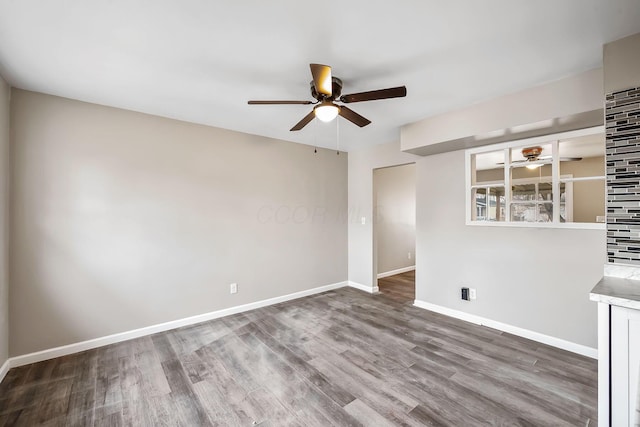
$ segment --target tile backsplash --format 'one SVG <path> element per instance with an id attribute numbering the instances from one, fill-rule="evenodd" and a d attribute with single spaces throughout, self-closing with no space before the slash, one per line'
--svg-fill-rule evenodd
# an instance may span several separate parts
<path id="1" fill-rule="evenodd" d="M 607 259 L 610 264 L 640 266 L 640 87 L 607 94 L 605 110 L 606 120 L 606 165 L 607 187 Z"/>

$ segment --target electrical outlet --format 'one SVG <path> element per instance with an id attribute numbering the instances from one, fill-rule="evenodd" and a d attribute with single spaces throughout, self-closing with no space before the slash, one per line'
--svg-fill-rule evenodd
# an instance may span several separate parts
<path id="1" fill-rule="evenodd" d="M 233 294 L 237 293 L 238 291 L 237 283 L 233 283 L 231 284 L 230 285 L 230 293 Z"/>
<path id="2" fill-rule="evenodd" d="M 476 298 L 476 289 L 474 288 L 470 288 L 469 291 L 469 296 L 471 300 L 475 300 Z"/>
<path id="3" fill-rule="evenodd" d="M 361 217 L 361 224 L 364 225 L 366 224 L 366 217 L 362 216 L 364 217 Z"/>
<path id="4" fill-rule="evenodd" d="M 469 294 L 469 288 L 465 287 L 462 287 L 461 290 L 461 299 L 467 301 L 471 300 L 470 299 Z"/>
<path id="5" fill-rule="evenodd" d="M 408 259 L 411 259 L 412 257 L 412 256 L 411 252 L 408 252 Z"/>

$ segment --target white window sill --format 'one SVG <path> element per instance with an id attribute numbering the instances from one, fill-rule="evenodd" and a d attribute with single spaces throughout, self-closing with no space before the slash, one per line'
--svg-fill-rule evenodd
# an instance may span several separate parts
<path id="1" fill-rule="evenodd" d="M 508 222 L 486 221 L 471 221 L 469 220 L 465 222 L 467 226 L 485 227 L 530 228 L 568 229 L 602 230 L 606 230 L 606 223 L 545 223 L 523 222 Z"/>

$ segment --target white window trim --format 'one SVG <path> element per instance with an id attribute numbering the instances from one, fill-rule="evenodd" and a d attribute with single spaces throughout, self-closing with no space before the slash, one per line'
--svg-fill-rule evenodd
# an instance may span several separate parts
<path id="1" fill-rule="evenodd" d="M 565 184 L 565 188 L 566 200 L 565 198 L 567 217 L 570 222 L 573 220 L 573 182 L 598 179 L 594 177 L 578 178 L 574 178 L 572 174 L 560 175 L 559 182 Z M 471 195 L 474 189 L 505 188 L 504 181 L 486 181 L 481 184 L 471 185 Z M 540 184 L 540 178 L 518 178 L 516 179 L 511 179 L 511 184 Z M 533 203 L 537 204 L 544 203 L 551 203 L 548 201 L 513 201 L 512 199 L 511 204 L 515 203 L 528 204 Z M 490 222 L 488 221 L 478 221 L 470 220 L 474 224 L 485 222 Z M 472 211 L 468 212 L 472 218 Z"/>
<path id="2" fill-rule="evenodd" d="M 505 150 L 505 162 L 504 166 L 505 176 L 504 182 L 505 188 L 505 200 L 511 200 L 511 185 L 505 185 L 509 182 L 510 162 L 509 150 L 529 146 L 547 144 L 551 141 L 557 141 L 552 145 L 553 149 L 552 174 L 552 182 L 553 188 L 559 188 L 559 182 L 567 183 L 585 180 L 581 178 L 571 178 L 559 177 L 559 158 L 556 152 L 558 148 L 557 140 L 573 138 L 600 133 L 605 134 L 605 126 L 588 128 L 542 136 L 468 149 L 465 152 L 465 224 L 470 226 L 491 227 L 543 228 L 606 230 L 606 223 L 587 223 L 559 222 L 559 209 L 554 209 L 554 217 L 553 222 L 542 223 L 538 222 L 475 221 L 471 220 L 471 212 L 472 178 L 471 174 L 473 155 L 487 152 Z M 560 196 L 559 191 L 553 191 L 553 206 L 559 206 Z M 586 180 L 605 179 L 605 175 L 598 177 L 587 177 Z"/>

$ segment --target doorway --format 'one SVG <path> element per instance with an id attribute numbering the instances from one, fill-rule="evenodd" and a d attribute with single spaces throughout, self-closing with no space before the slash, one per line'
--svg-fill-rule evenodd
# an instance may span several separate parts
<path id="1" fill-rule="evenodd" d="M 413 303 L 415 299 L 415 268 L 416 178 L 415 163 L 375 169 L 373 173 L 373 188 L 374 220 L 373 227 L 374 261 L 375 275 L 380 294 L 401 303 Z"/>

